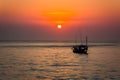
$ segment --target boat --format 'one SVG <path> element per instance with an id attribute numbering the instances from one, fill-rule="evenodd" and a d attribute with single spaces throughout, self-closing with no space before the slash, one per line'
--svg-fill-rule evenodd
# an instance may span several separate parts
<path id="1" fill-rule="evenodd" d="M 87 53 L 88 49 L 88 45 L 87 41 L 88 41 L 86 36 L 86 44 L 81 43 L 80 45 L 74 45 L 72 49 L 73 49 L 73 53 L 84 54 L 89 54 Z"/>

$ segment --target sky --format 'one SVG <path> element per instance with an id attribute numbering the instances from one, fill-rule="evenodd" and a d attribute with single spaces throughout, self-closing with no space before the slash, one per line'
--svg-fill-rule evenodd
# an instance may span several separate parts
<path id="1" fill-rule="evenodd" d="M 0 0 L 0 40 L 75 40 L 75 36 L 77 35 L 79 39 L 81 33 L 84 38 L 87 35 L 90 41 L 105 41 L 112 42 L 112 41 L 116 42 L 120 42 L 120 36 L 119 38 L 120 32 L 120 0 Z M 62 27 L 61 29 L 57 29 L 57 25 L 61 25 Z"/>

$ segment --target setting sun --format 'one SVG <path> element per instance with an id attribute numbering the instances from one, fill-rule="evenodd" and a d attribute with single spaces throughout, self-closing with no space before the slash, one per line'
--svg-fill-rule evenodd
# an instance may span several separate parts
<path id="1" fill-rule="evenodd" d="M 58 26 L 57 24 L 58 29 L 61 29 L 62 27 L 63 26 L 59 24 Z"/>

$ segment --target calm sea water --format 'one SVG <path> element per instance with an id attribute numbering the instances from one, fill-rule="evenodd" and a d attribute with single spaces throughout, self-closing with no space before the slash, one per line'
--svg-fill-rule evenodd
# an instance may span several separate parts
<path id="1" fill-rule="evenodd" d="M 0 42 L 0 80 L 120 80 L 120 45 L 118 44 L 110 43 L 91 43 L 89 48 L 88 55 L 86 55 L 74 54 L 70 46 L 74 44 L 73 43 L 57 42 Z"/>

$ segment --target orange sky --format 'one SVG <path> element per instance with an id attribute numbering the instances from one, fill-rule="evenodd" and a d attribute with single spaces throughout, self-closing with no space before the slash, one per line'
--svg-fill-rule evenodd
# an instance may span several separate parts
<path id="1" fill-rule="evenodd" d="M 82 21 L 84 19 L 86 19 L 86 21 L 90 19 L 97 18 L 99 18 L 113 15 L 116 16 L 116 15 L 119 16 L 120 10 L 120 4 L 119 6 L 120 0 L 24 0 L 26 1 L 18 0 L 0 0 L 0 11 L 9 15 L 6 16 L 13 16 L 11 17 L 19 19 L 23 18 L 24 20 L 28 19 L 32 20 L 33 19 L 40 20 L 36 22 L 42 21 L 46 23 L 46 21 L 49 22 L 54 21 L 59 23 L 60 21 L 63 22 L 68 21 L 73 19 L 73 23 L 75 18 L 76 19 Z M 57 14 L 54 14 L 55 13 Z M 48 21 L 49 20 L 51 21 Z"/>
<path id="2" fill-rule="evenodd" d="M 101 28 L 102 27 L 110 25 L 118 24 L 120 19 L 120 0 L 0 0 L 0 23 L 8 23 L 13 24 L 13 23 L 25 24 L 36 25 L 40 26 L 41 25 L 47 26 L 46 28 L 50 29 L 53 26 L 57 27 L 58 24 L 62 24 L 64 26 L 61 28 L 65 29 L 61 32 L 65 33 L 64 30 L 66 30 L 66 32 L 71 29 L 76 26 L 86 26 L 88 31 L 94 29 L 92 28 L 99 27 L 97 29 L 99 29 L 101 24 Z M 89 25 L 91 27 L 87 27 Z M 68 31 L 68 32 L 69 33 L 71 31 Z M 42 29 L 41 27 L 40 30 Z M 96 31 L 98 30 L 94 30 Z M 113 32 L 112 30 L 111 32 Z M 55 33 L 54 31 L 53 33 Z M 98 25 L 99 23 L 99 26 Z"/>

